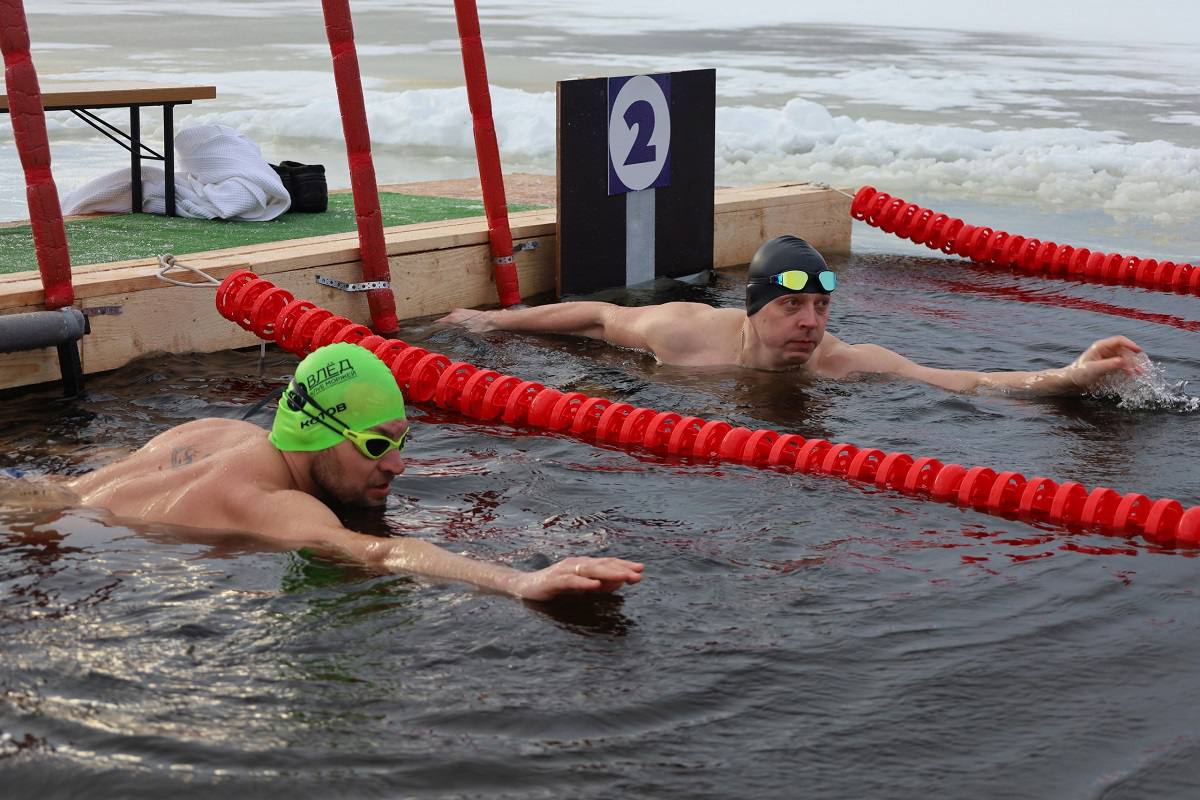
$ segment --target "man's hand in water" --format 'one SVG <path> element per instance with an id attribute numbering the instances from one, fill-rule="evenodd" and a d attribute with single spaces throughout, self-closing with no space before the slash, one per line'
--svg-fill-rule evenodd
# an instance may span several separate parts
<path id="1" fill-rule="evenodd" d="M 1085 390 L 1092 388 L 1102 379 L 1119 372 L 1132 376 L 1140 375 L 1145 371 L 1144 358 L 1138 358 L 1143 349 L 1125 336 L 1113 336 L 1095 342 L 1064 370 L 1065 375 L 1078 387 Z"/>
<path id="2" fill-rule="evenodd" d="M 549 600 L 561 594 L 590 592 L 611 593 L 624 585 L 640 582 L 644 568 L 642 564 L 614 558 L 571 557 L 542 570 L 522 575 L 513 587 L 513 593 L 524 599 L 539 601 Z"/>
<path id="3" fill-rule="evenodd" d="M 437 320 L 437 324 L 458 325 L 477 333 L 489 331 L 494 329 L 490 318 L 493 312 L 462 308 L 457 308 L 445 316 Z"/>

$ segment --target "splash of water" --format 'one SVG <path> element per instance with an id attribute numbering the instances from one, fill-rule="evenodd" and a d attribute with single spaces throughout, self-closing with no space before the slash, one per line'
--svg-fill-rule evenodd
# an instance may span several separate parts
<path id="1" fill-rule="evenodd" d="M 1188 413 L 1200 411 L 1200 397 L 1190 395 L 1185 392 L 1188 381 L 1168 382 L 1165 367 L 1154 363 L 1145 353 L 1138 353 L 1135 358 L 1141 370 L 1136 376 L 1121 372 L 1108 375 L 1094 386 L 1090 394 L 1098 398 L 1116 400 L 1119 408 L 1133 410 L 1167 410 Z"/>

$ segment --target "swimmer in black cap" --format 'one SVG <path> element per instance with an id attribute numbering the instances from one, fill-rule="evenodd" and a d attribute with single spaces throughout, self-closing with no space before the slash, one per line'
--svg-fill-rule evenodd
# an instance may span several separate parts
<path id="1" fill-rule="evenodd" d="M 1032 372 L 983 372 L 927 368 L 877 344 L 847 344 L 825 330 L 838 277 L 810 244 L 794 236 L 779 236 L 764 243 L 755 254 L 749 267 L 745 311 L 684 302 L 640 307 L 624 307 L 597 301 L 565 302 L 525 309 L 488 311 L 456 309 L 440 322 L 461 325 L 475 331 L 501 330 L 569 334 L 601 339 L 615 345 L 648 351 L 662 363 L 689 366 L 731 365 L 762 370 L 802 370 L 821 377 L 842 379 L 857 375 L 882 374 L 918 380 L 953 391 L 968 392 L 987 389 L 1045 395 L 1086 392 L 1110 373 L 1136 374 L 1142 370 L 1136 357 L 1142 348 L 1126 337 L 1114 336 L 1095 342 L 1068 366 Z"/>

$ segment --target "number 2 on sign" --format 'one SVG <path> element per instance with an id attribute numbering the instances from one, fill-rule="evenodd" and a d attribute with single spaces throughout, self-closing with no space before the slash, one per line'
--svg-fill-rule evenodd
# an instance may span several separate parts
<path id="1" fill-rule="evenodd" d="M 669 93 L 669 75 L 659 76 L 640 75 L 627 78 L 609 78 L 609 111 L 607 119 L 608 137 L 607 157 L 609 177 L 609 195 L 669 185 L 669 160 L 672 126 Z"/>
<path id="2" fill-rule="evenodd" d="M 654 130 L 655 114 L 653 106 L 647 100 L 638 100 L 629 106 L 623 116 L 626 125 L 632 131 L 636 125 L 637 130 L 635 140 L 624 162 L 625 166 L 643 163 L 650 163 L 656 161 L 656 146 L 649 143 Z"/>

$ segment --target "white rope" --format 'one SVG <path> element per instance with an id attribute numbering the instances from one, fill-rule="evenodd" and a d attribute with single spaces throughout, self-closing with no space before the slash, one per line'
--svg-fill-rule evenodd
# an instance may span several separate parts
<path id="1" fill-rule="evenodd" d="M 168 283 L 179 286 L 199 288 L 206 288 L 219 286 L 221 282 L 198 268 L 177 262 L 173 254 L 162 254 L 158 256 L 159 268 L 156 274 L 158 278 Z M 183 281 L 168 277 L 166 273 L 176 269 L 188 271 L 204 280 L 201 282 Z"/>
<path id="2" fill-rule="evenodd" d="M 817 188 L 834 191 L 850 199 L 854 199 L 854 195 L 850 194 L 843 190 L 824 182 L 817 182 L 815 181 L 806 183 Z"/>
<path id="3" fill-rule="evenodd" d="M 159 269 L 156 274 L 158 278 L 168 283 L 179 286 L 197 288 L 207 288 L 220 286 L 221 282 L 198 268 L 177 262 L 173 254 L 158 254 Z M 167 273 L 176 269 L 187 271 L 203 279 L 202 282 L 181 281 L 167 276 Z M 259 346 L 259 372 L 260 378 L 265 376 L 266 341 L 262 340 Z"/>

